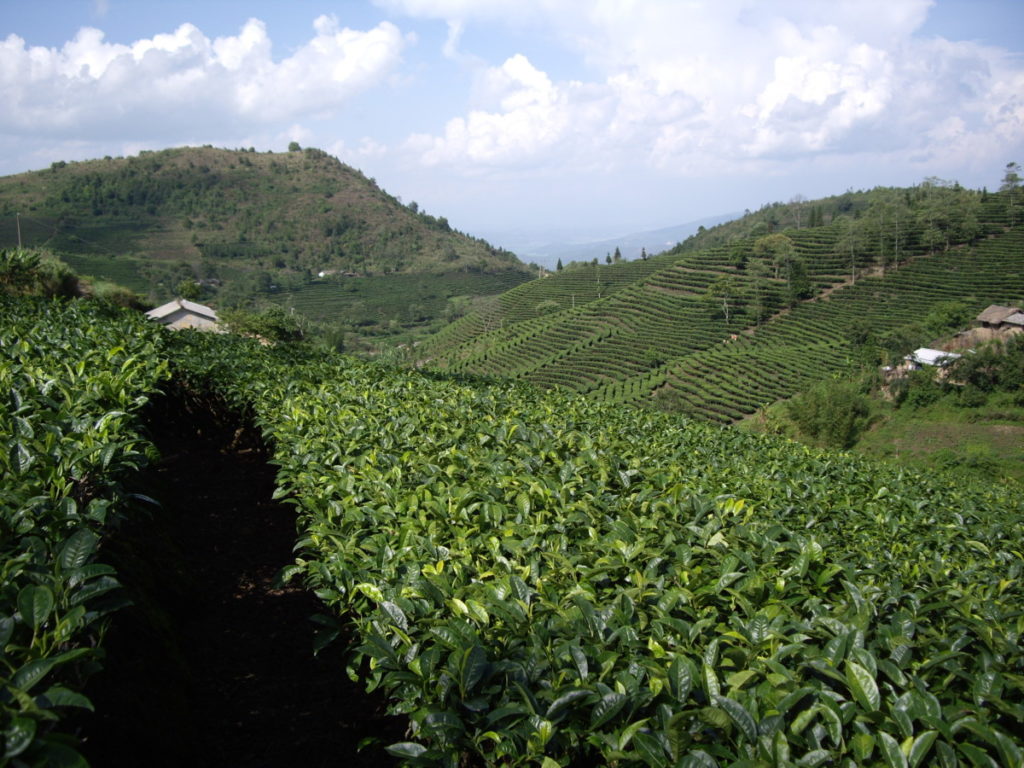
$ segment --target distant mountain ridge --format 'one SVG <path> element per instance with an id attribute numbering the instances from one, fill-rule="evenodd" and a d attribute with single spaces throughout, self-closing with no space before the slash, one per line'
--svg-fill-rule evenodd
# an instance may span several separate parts
<path id="1" fill-rule="evenodd" d="M 731 213 L 718 215 L 671 226 L 635 232 L 604 239 L 580 239 L 555 236 L 552 240 L 544 236 L 527 236 L 507 233 L 487 235 L 496 241 L 502 242 L 524 260 L 534 262 L 553 269 L 559 260 L 567 264 L 573 261 L 592 261 L 595 257 L 601 261 L 618 248 L 622 257 L 627 260 L 639 259 L 642 254 L 653 255 L 669 249 L 698 232 L 702 227 L 709 228 L 740 217 L 742 213 Z"/>

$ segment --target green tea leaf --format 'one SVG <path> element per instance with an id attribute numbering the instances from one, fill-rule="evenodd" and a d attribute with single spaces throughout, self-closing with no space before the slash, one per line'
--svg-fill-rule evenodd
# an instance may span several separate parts
<path id="1" fill-rule="evenodd" d="M 360 583 L 355 586 L 355 589 L 377 603 L 382 603 L 384 600 L 383 592 L 377 586 L 370 583 Z"/>
<path id="2" fill-rule="evenodd" d="M 689 696 L 693 683 L 691 670 L 689 664 L 684 660 L 682 656 L 678 655 L 674 659 L 668 670 L 668 676 L 670 691 L 677 702 L 681 704 L 685 703 Z"/>
<path id="3" fill-rule="evenodd" d="M 910 768 L 916 768 L 928 753 L 938 736 L 938 732 L 933 730 L 929 730 L 921 733 L 914 739 L 907 754 L 907 758 Z"/>
<path id="4" fill-rule="evenodd" d="M 35 737 L 37 726 L 36 721 L 30 718 L 20 717 L 15 717 L 7 728 L 3 731 L 5 748 L 3 758 L 8 759 L 16 757 L 24 752 L 32 743 Z"/>
<path id="5" fill-rule="evenodd" d="M 385 751 L 395 757 L 413 759 L 420 757 L 427 751 L 427 747 L 418 743 L 410 742 L 400 742 L 385 747 Z"/>
<path id="6" fill-rule="evenodd" d="M 894 738 L 884 731 L 880 731 L 878 735 L 881 743 L 882 753 L 889 768 L 908 768 L 907 760 L 898 742 Z"/>
<path id="7" fill-rule="evenodd" d="M 54 606 L 54 596 L 49 588 L 41 585 L 31 585 L 21 588 L 17 598 L 18 608 L 23 621 L 35 632 L 48 618 Z"/>
<path id="8" fill-rule="evenodd" d="M 855 662 L 847 660 L 846 665 L 846 679 L 851 692 L 862 708 L 871 712 L 878 710 L 880 702 L 880 694 L 876 682 L 868 671 Z"/>
<path id="9" fill-rule="evenodd" d="M 13 468 L 16 473 L 23 474 L 30 468 L 34 461 L 34 456 L 22 442 L 18 441 L 11 446 L 9 453 L 9 465 Z"/>
<path id="10" fill-rule="evenodd" d="M 549 720 L 557 720 L 563 713 L 567 709 L 574 703 L 591 695 L 590 691 L 579 689 L 574 689 L 562 695 L 553 701 L 545 713 L 545 718 Z"/>
<path id="11" fill-rule="evenodd" d="M 56 664 L 54 658 L 45 658 L 28 662 L 18 670 L 12 678 L 12 682 L 14 686 L 24 692 L 28 692 L 50 672 Z"/>
<path id="12" fill-rule="evenodd" d="M 998 749 L 1004 765 L 1024 765 L 1024 752 L 1019 744 L 1000 731 L 996 731 L 993 735 Z"/>
<path id="13" fill-rule="evenodd" d="M 390 618 L 393 623 L 403 630 L 408 630 L 409 624 L 406 616 L 402 609 L 394 603 L 389 601 L 383 601 L 379 604 L 382 611 Z"/>
<path id="14" fill-rule="evenodd" d="M 82 567 L 95 552 L 99 537 L 87 529 L 80 529 L 68 538 L 61 550 L 59 560 L 61 567 L 66 571 Z"/>
<path id="15" fill-rule="evenodd" d="M 593 708 L 591 712 L 590 727 L 594 729 L 598 728 L 612 719 L 620 712 L 627 702 L 627 697 L 623 694 L 612 692 L 603 696 Z"/>
<path id="16" fill-rule="evenodd" d="M 717 676 L 713 668 L 705 662 L 702 667 L 702 680 L 704 684 L 704 689 L 710 701 L 714 701 L 720 694 L 720 688 Z"/>
<path id="17" fill-rule="evenodd" d="M 94 711 L 94 707 L 91 701 L 87 697 L 82 694 L 61 686 L 53 686 L 46 691 L 43 696 L 50 706 L 64 706 L 82 708 L 90 711 Z"/>
<path id="18" fill-rule="evenodd" d="M 707 752 L 698 749 L 690 752 L 681 759 L 678 763 L 678 768 L 718 768 L 718 764 Z"/>
<path id="19" fill-rule="evenodd" d="M 850 744 L 857 762 L 863 764 L 868 762 L 874 750 L 875 744 L 875 737 L 868 733 L 856 733 L 850 740 Z"/>
<path id="20" fill-rule="evenodd" d="M 669 761 L 661 744 L 656 738 L 648 733 L 642 732 L 637 732 L 633 738 L 634 746 L 638 754 L 642 756 L 645 764 L 657 768 L 662 768 L 669 765 Z"/>
<path id="21" fill-rule="evenodd" d="M 797 761 L 797 765 L 801 768 L 813 768 L 829 761 L 833 758 L 833 753 L 823 749 L 815 749 L 806 753 Z"/>
<path id="22" fill-rule="evenodd" d="M 714 700 L 717 705 L 725 711 L 737 726 L 748 742 L 756 743 L 757 739 L 757 726 L 753 718 L 743 705 L 738 701 L 721 696 L 717 696 Z"/>
<path id="23" fill-rule="evenodd" d="M 577 669 L 581 681 L 586 681 L 589 674 L 589 665 L 585 653 L 577 645 L 572 645 L 569 650 Z"/>
<path id="24" fill-rule="evenodd" d="M 489 666 L 486 653 L 480 645 L 475 645 L 463 652 L 460 668 L 460 687 L 464 696 L 473 690 L 486 674 Z"/>

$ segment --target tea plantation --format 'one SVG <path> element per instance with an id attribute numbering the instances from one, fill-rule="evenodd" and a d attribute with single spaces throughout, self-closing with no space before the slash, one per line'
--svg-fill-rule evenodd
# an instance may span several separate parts
<path id="1" fill-rule="evenodd" d="M 279 577 L 322 601 L 314 650 L 345 645 L 348 655 L 332 674 L 356 680 L 408 723 L 404 737 L 385 744 L 390 757 L 408 766 L 890 766 L 1019 766 L 1024 764 L 1024 500 L 1013 488 L 909 470 L 719 426 L 853 364 L 857 328 L 879 336 L 904 331 L 950 300 L 980 307 L 1024 297 L 1024 229 L 1005 220 L 1002 198 L 949 188 L 863 201 L 861 218 L 671 252 L 639 262 L 576 266 L 482 302 L 416 350 L 424 370 L 397 369 L 296 344 L 273 344 L 231 335 L 163 331 L 133 312 L 96 302 L 24 298 L 13 267 L 0 276 L 0 567 L 0 766 L 84 766 L 90 679 L 103 675 L 105 633 L 126 601 L 107 549 L 158 502 L 130 491 L 157 456 L 150 401 L 174 396 L 255 434 L 277 469 L 274 496 L 295 508 L 295 557 Z M 462 293 L 444 274 L 436 286 L 395 285 L 424 304 Z M 854 242 L 883 213 L 911 221 Z M 656 394 L 672 400 L 682 415 L 634 407 Z M 159 691 L 139 691 L 140 710 L 159 709 Z M 931 205 L 946 198 L 963 206 L 959 217 Z M 321 297 L 311 290 L 290 298 L 314 307 Z M 522 380 L 487 383 L 480 373 Z"/>
<path id="2" fill-rule="evenodd" d="M 179 374 L 251 414 L 275 449 L 280 495 L 294 502 L 300 517 L 299 555 L 290 576 L 305 579 L 337 617 L 324 623 L 323 643 L 354 622 L 358 637 L 348 672 L 387 692 L 394 710 L 410 719 L 410 740 L 388 748 L 411 765 L 459 765 L 467 758 L 488 765 L 1018 765 L 1021 760 L 1022 680 L 1021 499 L 1008 491 L 962 484 L 667 416 L 507 385 L 485 387 L 332 358 L 302 357 L 235 339 L 180 335 L 172 341 Z"/>
<path id="3" fill-rule="evenodd" d="M 4 299 L 0 344 L 3 392 L 3 576 L 0 616 L 4 765 L 77 765 L 73 740 L 60 734 L 65 711 L 89 706 L 80 685 L 99 659 L 97 644 L 118 596 L 115 575 L 99 561 L 103 537 L 117 537 L 116 519 L 146 502 L 126 497 L 121 482 L 147 462 L 137 414 L 169 374 L 196 396 L 252 419 L 274 450 L 279 495 L 297 508 L 297 559 L 285 575 L 315 591 L 325 605 L 319 644 L 349 637 L 352 653 L 347 673 L 386 693 L 392 710 L 409 718 L 409 736 L 387 749 L 409 765 L 826 765 L 1020 765 L 1024 704 L 1022 500 L 1008 491 L 924 475 L 653 412 L 510 385 L 481 385 L 225 336 L 159 333 L 132 314 L 91 305 Z"/>

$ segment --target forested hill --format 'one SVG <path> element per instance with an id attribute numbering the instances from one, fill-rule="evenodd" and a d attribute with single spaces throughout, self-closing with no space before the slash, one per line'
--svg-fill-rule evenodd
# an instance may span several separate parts
<path id="1" fill-rule="evenodd" d="M 666 253 L 635 262 L 576 264 L 549 277 L 523 284 L 446 328 L 418 348 L 418 365 L 459 373 L 520 378 L 547 386 L 559 386 L 613 402 L 662 402 L 666 407 L 718 421 L 734 421 L 777 399 L 793 395 L 815 381 L 864 362 L 881 364 L 926 343 L 992 303 L 1016 304 L 1024 300 L 1024 236 L 1019 185 L 991 194 L 931 180 L 911 189 L 878 189 L 815 201 L 769 206 L 738 221 L 704 231 Z"/>
<path id="2" fill-rule="evenodd" d="M 70 256 L 74 267 L 125 281 L 140 291 L 171 280 L 158 279 L 150 262 L 190 265 L 198 278 L 230 276 L 233 268 L 258 269 L 271 273 L 263 282 L 278 283 L 287 275 L 316 276 L 320 271 L 372 275 L 395 273 L 520 272 L 526 269 L 513 254 L 453 230 L 445 218 L 432 216 L 382 190 L 375 181 L 318 149 L 294 149 L 276 154 L 202 147 L 143 152 L 139 156 L 53 164 L 50 169 L 0 178 L 0 248 L 17 244 L 17 213 L 25 247 L 44 247 Z"/>

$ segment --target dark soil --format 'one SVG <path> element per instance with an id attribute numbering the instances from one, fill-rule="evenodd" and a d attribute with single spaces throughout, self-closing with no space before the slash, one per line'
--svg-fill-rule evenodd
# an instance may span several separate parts
<path id="1" fill-rule="evenodd" d="M 163 504 L 147 519 L 133 520 L 111 538 L 105 560 L 115 563 L 135 605 L 116 614 L 106 640 L 107 662 L 89 684 L 96 714 L 75 724 L 87 758 L 95 768 L 138 766 L 230 766 L 236 768 L 395 765 L 381 746 L 403 739 L 403 723 L 384 714 L 380 700 L 368 696 L 346 677 L 343 643 L 336 643 L 314 657 L 312 615 L 323 609 L 316 597 L 294 584 L 276 589 L 274 576 L 294 559 L 295 515 L 291 506 L 271 501 L 275 472 L 255 434 L 234 423 L 220 423 L 179 393 L 162 398 L 149 411 L 150 434 L 162 457 L 146 476 L 143 491 Z M 359 752 L 362 741 L 376 742 Z"/>

